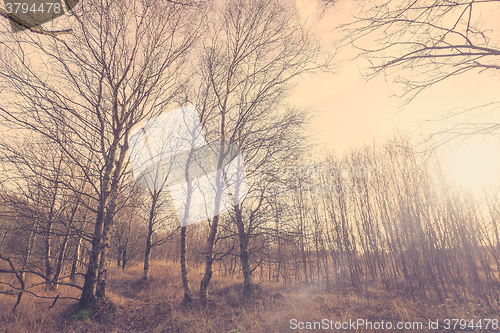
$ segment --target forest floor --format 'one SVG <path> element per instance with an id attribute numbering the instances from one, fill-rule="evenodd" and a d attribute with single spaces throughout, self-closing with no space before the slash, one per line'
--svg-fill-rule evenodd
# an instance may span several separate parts
<path id="1" fill-rule="evenodd" d="M 14 297 L 0 294 L 0 332 L 148 332 L 213 333 L 304 332 L 363 332 L 388 331 L 376 328 L 384 321 L 383 327 L 387 328 L 390 321 L 393 331 L 422 332 L 479 331 L 484 332 L 484 328 L 466 326 L 465 330 L 459 330 L 460 323 L 453 330 L 453 321 L 449 330 L 444 329 L 445 319 L 462 318 L 477 325 L 477 320 L 499 318 L 499 313 L 473 302 L 463 306 L 447 299 L 444 303 L 429 299 L 420 301 L 394 291 L 386 291 L 374 285 L 366 287 L 362 291 L 346 288 L 325 292 L 324 288 L 313 284 L 305 284 L 289 286 L 264 281 L 257 285 L 254 297 L 246 299 L 241 297 L 242 287 L 241 280 L 215 275 L 212 280 L 209 306 L 203 307 L 195 300 L 191 306 L 182 305 L 183 294 L 180 277 L 180 268 L 176 265 L 154 261 L 151 271 L 151 279 L 146 284 L 142 280 L 141 265 L 132 266 L 123 271 L 118 268 L 111 268 L 108 273 L 109 278 L 107 300 L 100 303 L 96 311 L 78 311 L 75 300 L 61 299 L 50 309 L 53 300 L 24 295 L 15 313 L 11 311 L 15 301 Z M 200 272 L 191 271 L 190 276 L 192 289 L 195 294 L 202 276 Z M 53 295 L 78 297 L 78 291 L 61 287 Z M 429 330 L 429 321 L 439 320 L 439 330 Z M 408 329 L 396 330 L 397 322 L 402 322 Z M 315 328 L 308 330 L 308 323 L 321 322 Z M 349 321 L 360 325 L 343 329 Z M 367 321 L 374 325 L 371 330 Z M 330 327 L 325 329 L 326 321 Z M 420 330 L 418 323 L 423 323 Z"/>

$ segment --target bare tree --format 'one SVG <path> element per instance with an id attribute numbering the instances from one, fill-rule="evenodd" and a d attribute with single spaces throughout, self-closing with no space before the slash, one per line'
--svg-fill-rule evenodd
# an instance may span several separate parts
<path id="1" fill-rule="evenodd" d="M 11 230 L 13 237 L 20 237 L 17 246 L 10 247 L 4 254 L 4 258 L 21 262 L 21 267 L 15 273 L 22 286 L 18 300 L 23 292 L 37 286 L 37 284 L 28 284 L 25 279 L 28 273 L 44 278 L 47 290 L 55 291 L 60 284 L 81 288 L 73 283 L 76 275 L 76 266 L 71 275 L 71 283 L 61 282 L 68 276 L 64 276 L 65 264 L 71 260 L 70 250 L 73 245 L 72 239 L 85 237 L 85 230 L 88 221 L 86 215 L 87 210 L 80 197 L 73 192 L 73 186 L 84 192 L 86 183 L 73 179 L 70 187 L 67 176 L 72 166 L 67 164 L 62 154 L 54 149 L 54 145 L 49 142 L 43 137 L 32 136 L 29 141 L 18 142 L 13 139 L 1 143 L 2 151 L 1 159 L 5 170 L 8 175 L 3 181 L 2 203 L 9 213 L 10 217 L 18 221 Z"/>
<path id="2" fill-rule="evenodd" d="M 126 269 L 128 263 L 141 254 L 142 248 L 144 241 L 144 235 L 146 231 L 144 227 L 143 219 L 140 215 L 140 207 L 136 205 L 129 205 L 128 207 L 124 207 L 117 213 L 112 246 L 114 247 L 113 252 L 117 261 L 118 267 L 122 267 L 122 269 Z"/>
<path id="3" fill-rule="evenodd" d="M 218 18 L 209 29 L 208 39 L 204 44 L 200 59 L 201 84 L 198 90 L 197 100 L 204 118 L 208 141 L 229 141 L 239 146 L 247 163 L 252 163 L 261 167 L 274 156 L 278 158 L 286 145 L 292 142 L 287 140 L 304 124 L 305 118 L 303 113 L 292 108 L 286 110 L 283 104 L 284 99 L 295 83 L 294 79 L 303 74 L 327 68 L 329 61 L 328 55 L 321 59 L 321 49 L 312 36 L 300 22 L 295 7 L 280 1 L 242 0 L 234 0 L 215 8 L 213 15 Z M 245 282 L 245 294 L 251 294 L 252 283 L 248 249 L 251 234 L 255 227 L 252 220 L 257 211 L 248 211 L 249 215 L 245 217 L 243 204 L 238 202 L 234 206 L 235 212 L 234 221 L 237 227 L 240 246 L 240 256 Z M 200 298 L 206 302 L 208 286 L 212 275 L 213 253 L 219 220 L 217 215 L 211 222 L 211 228 L 206 247 L 205 273 L 200 286 Z M 257 195 L 257 201 L 262 200 L 262 196 Z M 262 207 L 258 203 L 254 207 Z"/>
<path id="4" fill-rule="evenodd" d="M 107 259 L 112 226 L 120 188 L 127 162 L 128 136 L 132 127 L 143 119 L 159 114 L 175 94 L 181 84 L 179 75 L 183 60 L 199 34 L 200 24 L 192 24 L 200 21 L 201 10 L 170 2 L 131 1 L 125 3 L 118 1 L 103 3 L 91 1 L 82 3 L 71 15 L 71 25 L 79 27 L 70 35 L 66 35 L 64 39 L 48 39 L 44 36 L 36 37 L 17 34 L 10 36 L 10 42 L 2 44 L 1 76 L 1 85 L 6 93 L 15 94 L 16 98 L 1 107 L 1 114 L 7 124 L 44 136 L 57 145 L 64 157 L 72 162 L 91 186 L 93 192 L 92 197 L 97 207 L 93 234 L 91 255 L 79 304 L 86 308 L 94 303 L 98 294 L 104 296 Z M 28 48 L 34 51 L 29 59 L 23 56 Z"/>
<path id="5" fill-rule="evenodd" d="M 486 11 L 495 10 L 499 5 L 497 1 L 461 1 L 455 2 L 439 1 L 427 4 L 405 0 L 374 5 L 362 6 L 354 22 L 338 27 L 347 33 L 343 41 L 359 48 L 371 62 L 370 75 L 375 75 L 395 69 L 413 69 L 412 78 L 400 78 L 400 82 L 406 85 L 410 99 L 427 87 L 451 77 L 473 70 L 482 72 L 487 71 L 494 73 L 500 69 L 499 63 L 500 49 L 495 37 L 495 31 L 488 29 L 481 15 Z M 367 47 L 362 44 L 364 35 L 374 38 L 378 47 Z"/>
<path id="6" fill-rule="evenodd" d="M 151 259 L 151 252 L 154 247 L 162 244 L 170 240 L 175 235 L 179 228 L 171 227 L 173 223 L 177 224 L 176 218 L 172 209 L 167 209 L 173 205 L 166 197 L 167 194 L 162 187 L 161 189 L 148 189 L 147 197 L 144 201 L 143 205 L 147 213 L 146 220 L 147 231 L 146 236 L 146 245 L 144 257 L 144 262 L 143 279 L 148 281 Z"/>
<path id="7" fill-rule="evenodd" d="M 498 31 L 492 27 L 498 23 L 484 14 L 499 9 L 500 3 L 494 0 L 479 1 L 469 0 L 449 2 L 444 0 L 426 3 L 402 0 L 381 3 L 362 1 L 358 4 L 353 21 L 336 27 L 343 37 L 335 47 L 355 47 L 370 64 L 365 74 L 369 78 L 381 74 L 390 76 L 404 88 L 400 96 L 405 107 L 412 99 L 425 89 L 452 78 L 470 72 L 498 75 L 500 68 L 500 48 Z M 458 137 L 467 137 L 477 134 L 481 135 L 490 134 L 499 135 L 500 124 L 489 121 L 482 123 L 461 122 L 455 117 L 461 114 L 476 111 L 483 112 L 497 108 L 500 101 L 492 100 L 479 105 L 451 110 L 442 118 L 456 123 L 430 136 L 438 141 L 434 144 L 438 145 Z M 331 5 L 335 1 L 323 0 L 324 4 Z"/>

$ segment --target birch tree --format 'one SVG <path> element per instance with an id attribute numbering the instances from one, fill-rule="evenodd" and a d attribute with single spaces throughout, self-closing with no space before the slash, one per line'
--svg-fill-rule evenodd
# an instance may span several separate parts
<path id="1" fill-rule="evenodd" d="M 0 108 L 3 122 L 12 128 L 22 129 L 24 134 L 36 133 L 56 144 L 64 158 L 72 162 L 91 186 L 93 204 L 96 208 L 91 252 L 80 301 L 82 307 L 92 306 L 98 296 L 104 296 L 106 288 L 106 270 L 113 217 L 116 212 L 117 200 L 124 172 L 127 168 L 128 136 L 132 127 L 142 120 L 160 114 L 182 86 L 181 67 L 187 54 L 199 35 L 203 10 L 197 7 L 171 2 L 138 0 L 105 2 L 85 1 L 74 10 L 68 20 L 74 29 L 73 33 L 56 39 L 25 33 L 10 34 L 0 47 L 0 86 L 7 99 Z"/>

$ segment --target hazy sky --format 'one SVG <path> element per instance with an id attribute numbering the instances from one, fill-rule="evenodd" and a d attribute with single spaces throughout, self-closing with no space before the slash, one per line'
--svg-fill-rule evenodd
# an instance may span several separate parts
<path id="1" fill-rule="evenodd" d="M 401 87 L 390 81 L 393 79 L 379 76 L 367 82 L 359 72 L 369 66 L 365 59 L 350 60 L 356 54 L 353 49 L 344 51 L 337 60 L 344 60 L 335 74 L 311 78 L 301 83 L 297 88 L 293 98 L 298 103 L 309 105 L 317 115 L 313 123 L 313 132 L 318 133 L 316 137 L 322 145 L 343 153 L 349 148 L 372 142 L 374 138 L 379 142 L 383 142 L 385 138 L 392 136 L 395 130 L 410 132 L 418 139 L 422 134 L 429 133 L 444 128 L 447 124 L 441 121 L 422 124 L 426 120 L 435 120 L 454 108 L 473 106 L 499 100 L 500 76 L 493 76 L 488 73 L 470 73 L 447 80 L 425 91 L 404 109 L 400 109 L 401 100 L 393 96 L 393 92 L 401 92 Z M 301 15 L 311 23 L 315 23 L 313 30 L 325 43 L 339 36 L 331 31 L 340 23 L 349 21 L 354 8 L 352 5 L 353 1 L 341 0 L 319 20 L 316 0 L 297 0 Z M 500 108 L 478 118 L 470 119 L 471 116 L 462 117 L 459 121 L 490 121 L 500 123 Z M 500 10 L 488 13 L 490 22 L 494 22 L 497 27 L 500 20 Z"/>

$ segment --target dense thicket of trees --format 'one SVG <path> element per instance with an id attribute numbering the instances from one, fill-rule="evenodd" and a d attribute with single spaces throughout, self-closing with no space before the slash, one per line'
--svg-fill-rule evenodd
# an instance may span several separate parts
<path id="1" fill-rule="evenodd" d="M 284 168 L 249 170 L 258 173 L 259 183 L 249 200 L 256 200 L 258 206 L 248 213 L 252 224 L 248 244 L 248 259 L 251 272 L 260 280 L 270 280 L 286 284 L 301 283 L 315 284 L 331 291 L 339 291 L 348 286 L 361 292 L 375 286 L 403 292 L 414 298 L 449 299 L 466 302 L 472 299 L 490 307 L 498 296 L 500 245 L 498 229 L 498 197 L 491 196 L 481 199 L 460 191 L 445 181 L 439 158 L 432 154 L 424 156 L 415 153 L 409 140 L 398 138 L 382 146 L 366 147 L 341 158 L 332 154 L 319 164 L 298 160 Z M 45 190 L 20 196 L 5 193 L 2 198 L 3 216 L 1 244 L 4 264 L 10 259 L 14 268 L 3 266 L 2 270 L 44 276 L 48 288 L 54 290 L 58 284 L 70 284 L 82 288 L 70 275 L 84 273 L 89 260 L 93 214 L 82 205 L 55 193 L 57 188 L 48 183 Z M 126 269 L 128 261 L 141 262 L 148 251 L 149 215 L 140 213 L 141 207 L 125 207 L 119 211 L 112 239 L 111 258 Z M 215 273 L 225 276 L 243 276 L 238 225 L 234 221 L 238 216 L 234 212 L 221 214 L 213 252 Z M 150 249 L 149 258 L 180 263 L 180 233 L 171 234 L 177 227 L 168 225 L 156 230 L 152 240 L 158 245 Z M 187 269 L 202 269 L 205 264 L 206 236 L 211 229 L 205 222 L 187 227 Z M 53 166 L 59 165 L 55 157 Z"/>
<path id="2" fill-rule="evenodd" d="M 45 153 L 61 156 L 62 165 L 67 166 L 50 179 L 55 197 L 62 191 L 72 191 L 74 199 L 79 203 L 90 200 L 87 205 L 94 214 L 91 236 L 92 248 L 86 267 L 85 279 L 80 300 L 81 306 L 90 306 L 98 296 L 104 296 L 106 288 L 106 269 L 110 247 L 114 216 L 130 196 L 124 192 L 131 185 L 128 171 L 128 137 L 132 128 L 140 122 L 163 112 L 183 86 L 181 67 L 201 32 L 204 9 L 170 2 L 130 1 L 91 1 L 80 4 L 73 12 L 69 20 L 75 28 L 73 33 L 60 38 L 34 35 L 29 33 L 5 34 L 6 40 L 2 43 L 1 78 L 1 85 L 7 99 L 0 109 L 5 126 L 20 130 L 19 136 L 40 140 L 49 146 Z M 7 148 L 7 160 L 12 150 L 14 154 L 19 150 Z M 50 229 L 53 210 L 47 217 Z M 3 142 L 10 147 L 11 137 Z"/>

